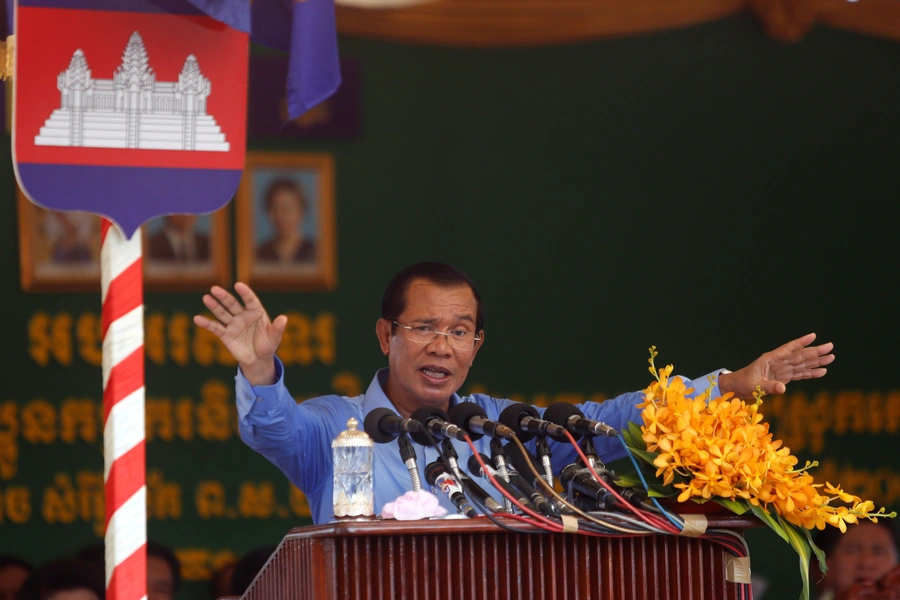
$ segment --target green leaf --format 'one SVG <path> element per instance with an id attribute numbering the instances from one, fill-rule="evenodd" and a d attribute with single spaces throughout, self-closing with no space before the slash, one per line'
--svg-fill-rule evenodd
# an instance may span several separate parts
<path id="1" fill-rule="evenodd" d="M 764 522 L 767 526 L 778 534 L 785 542 L 790 543 L 789 539 L 780 524 L 762 506 L 755 506 L 750 503 L 750 509 L 757 518 Z"/>
<path id="2" fill-rule="evenodd" d="M 628 422 L 628 433 L 631 439 L 630 445 L 633 449 L 646 451 L 647 447 L 642 437 L 643 434 L 640 425 L 633 422 Z"/>
<path id="3" fill-rule="evenodd" d="M 654 461 L 658 455 L 654 453 L 643 450 L 632 448 L 632 452 L 638 457 L 643 460 L 647 465 L 653 466 Z"/>
<path id="4" fill-rule="evenodd" d="M 737 515 L 742 515 L 750 509 L 750 504 L 745 500 L 735 500 L 728 498 L 715 498 L 714 501 Z"/>
<path id="5" fill-rule="evenodd" d="M 805 528 L 800 529 L 805 535 L 811 549 L 818 561 L 819 568 L 823 576 L 823 579 L 828 569 L 826 564 L 824 552 L 816 545 L 812 537 L 812 532 Z"/>
<path id="6" fill-rule="evenodd" d="M 810 596 L 809 589 L 809 565 L 812 552 L 806 537 L 798 530 L 803 529 L 787 522 L 778 514 L 777 518 L 788 538 L 789 543 L 799 555 L 800 571 L 803 584 L 800 600 L 809 600 Z"/>
<path id="7" fill-rule="evenodd" d="M 652 472 L 648 473 L 646 468 L 642 468 L 642 472 L 647 483 L 647 491 L 649 496 L 654 497 L 670 498 L 677 496 L 677 491 L 671 486 L 664 486 L 659 480 L 655 479 Z M 632 470 L 621 475 L 617 476 L 616 484 L 622 487 L 627 487 L 644 490 L 644 484 L 640 479 L 636 471 Z"/>

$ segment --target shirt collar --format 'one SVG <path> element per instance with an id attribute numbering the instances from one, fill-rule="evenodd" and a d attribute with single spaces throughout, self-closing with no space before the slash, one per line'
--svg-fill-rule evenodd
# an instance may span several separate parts
<path id="1" fill-rule="evenodd" d="M 386 385 L 389 375 L 389 368 L 384 368 L 377 371 L 372 381 L 365 394 L 362 406 L 363 417 L 376 408 L 387 408 L 395 412 L 398 412 L 384 392 L 384 386 Z M 451 396 L 449 404 L 450 408 L 461 402 L 459 395 L 455 393 Z"/>

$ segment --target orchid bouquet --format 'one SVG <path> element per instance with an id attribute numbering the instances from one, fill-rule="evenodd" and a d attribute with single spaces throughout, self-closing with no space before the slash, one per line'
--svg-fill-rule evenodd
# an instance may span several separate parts
<path id="1" fill-rule="evenodd" d="M 758 387 L 752 402 L 746 402 L 728 393 L 716 398 L 710 398 L 715 382 L 711 376 L 709 388 L 694 398 L 686 397 L 694 392 L 679 378 L 671 378 L 673 365 L 656 369 L 656 346 L 650 348 L 649 370 L 656 380 L 645 391 L 645 401 L 641 404 L 643 425 L 632 424 L 623 434 L 626 444 L 638 459 L 635 463 L 644 475 L 650 497 L 676 498 L 678 502 L 716 502 L 739 515 L 750 511 L 794 548 L 799 556 L 803 587 L 801 599 L 809 600 L 809 564 L 813 553 L 817 556 L 822 572 L 826 570 L 823 553 L 813 542 L 810 530 L 834 526 L 845 532 L 848 525 L 865 518 L 876 522 L 878 518 L 897 516 L 882 508 L 876 512 L 873 503 L 843 491 L 840 486 L 816 484 L 808 471 L 818 463 L 808 461 L 803 468 L 797 468 L 798 459 L 772 435 L 759 410 L 764 395 Z M 619 485 L 641 485 L 637 473 L 621 475 Z"/>

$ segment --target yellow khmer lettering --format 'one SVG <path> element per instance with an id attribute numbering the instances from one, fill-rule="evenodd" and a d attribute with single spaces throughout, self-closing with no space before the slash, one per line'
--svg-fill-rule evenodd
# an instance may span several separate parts
<path id="1" fill-rule="evenodd" d="M 233 390 L 234 389 L 217 380 L 209 380 L 201 387 L 201 402 L 196 411 L 198 435 L 204 440 L 224 441 L 230 438 L 236 422 L 234 415 Z"/>
<path id="2" fill-rule="evenodd" d="M 31 505 L 30 490 L 23 486 L 10 486 L 4 491 L 0 492 L 0 524 L 5 519 L 14 524 L 24 524 L 30 519 L 31 513 Z"/>
<path id="3" fill-rule="evenodd" d="M 347 371 L 341 371 L 333 377 L 331 383 L 334 393 L 344 396 L 351 397 L 356 397 L 363 393 L 362 382 L 360 378 L 354 373 Z"/>
<path id="4" fill-rule="evenodd" d="M 181 488 L 177 483 L 165 481 L 162 473 L 158 470 L 150 470 L 147 474 L 146 484 L 147 488 L 147 517 L 161 520 L 181 518 L 182 514 Z"/>
<path id="5" fill-rule="evenodd" d="M 147 398 L 145 405 L 145 418 L 146 440 L 151 441 L 158 437 L 162 440 L 171 442 L 174 438 L 174 430 L 172 402 L 169 398 Z"/>
<path id="6" fill-rule="evenodd" d="M 70 398 L 63 401 L 60 410 L 60 439 L 65 442 L 73 444 L 79 437 L 82 441 L 92 443 L 98 439 L 98 421 L 95 401 L 88 399 L 78 399 Z"/>
<path id="7" fill-rule="evenodd" d="M 210 561 L 210 551 L 200 548 L 181 548 L 174 551 L 181 565 L 181 570 L 182 578 L 187 581 L 191 581 L 208 580 L 211 576 L 209 565 Z"/>
<path id="8" fill-rule="evenodd" d="M 164 315 L 155 311 L 145 318 L 145 354 L 147 358 L 157 365 L 161 365 L 165 363 L 166 357 L 166 344 L 165 327 L 166 319 Z"/>
<path id="9" fill-rule="evenodd" d="M 56 441 L 57 431 L 57 417 L 56 408 L 46 400 L 36 399 L 24 405 L 20 414 L 22 426 L 22 434 L 25 439 L 33 444 L 41 443 L 50 444 Z"/>
<path id="10" fill-rule="evenodd" d="M 87 312 L 80 315 L 76 324 L 76 336 L 79 354 L 86 363 L 95 366 L 100 366 L 102 361 L 101 319 L 96 314 Z"/>
<path id="11" fill-rule="evenodd" d="M 45 489 L 42 508 L 43 519 L 48 523 L 70 523 L 76 520 L 76 503 L 75 490 L 69 475 L 64 473 L 57 473 L 54 477 L 54 482 L 52 486 Z"/>
<path id="12" fill-rule="evenodd" d="M 169 320 L 168 324 L 169 346 L 169 355 L 176 364 L 183 366 L 188 365 L 190 358 L 190 347 L 188 342 L 189 332 L 192 327 L 192 323 L 185 313 L 175 313 Z"/>
<path id="13" fill-rule="evenodd" d="M 225 516 L 226 509 L 225 500 L 225 490 L 223 485 L 217 481 L 199 481 L 196 487 L 195 494 L 195 506 L 197 513 L 200 517 L 205 519 Z"/>
<path id="14" fill-rule="evenodd" d="M 16 403 L 9 401 L 0 403 L 0 480 L 8 480 L 16 475 L 18 458 L 18 444 L 19 424 Z"/>
<path id="15" fill-rule="evenodd" d="M 275 500 L 274 485 L 270 482 L 263 482 L 259 484 L 250 481 L 246 481 L 241 484 L 239 491 L 238 509 L 241 516 L 248 518 L 266 518 L 271 517 L 275 509 Z"/>

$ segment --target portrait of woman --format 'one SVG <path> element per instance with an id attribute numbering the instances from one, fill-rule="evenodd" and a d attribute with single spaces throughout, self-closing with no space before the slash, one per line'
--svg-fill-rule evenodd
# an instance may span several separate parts
<path id="1" fill-rule="evenodd" d="M 334 170 L 332 156 L 324 154 L 286 153 L 282 154 L 249 152 L 237 199 L 237 278 L 263 289 L 332 290 L 336 282 L 334 238 Z"/>
<path id="2" fill-rule="evenodd" d="M 264 192 L 264 207 L 272 232 L 271 237 L 262 241 L 257 247 L 256 256 L 258 261 L 283 263 L 310 262 L 315 260 L 315 243 L 304 227 L 308 211 L 308 199 L 301 183 L 292 179 L 275 179 Z"/>

